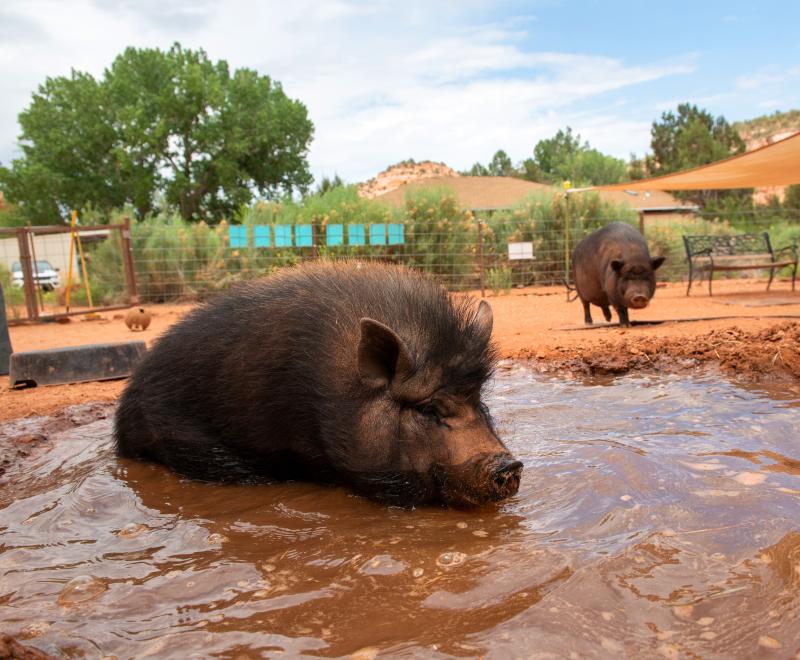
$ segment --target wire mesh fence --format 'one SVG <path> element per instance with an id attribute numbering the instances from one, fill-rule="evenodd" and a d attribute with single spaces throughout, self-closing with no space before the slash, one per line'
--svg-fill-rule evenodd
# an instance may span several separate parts
<path id="1" fill-rule="evenodd" d="M 44 320 L 52 320 L 67 316 L 124 307 L 136 301 L 134 264 L 130 251 L 130 230 L 127 222 L 122 224 L 71 228 L 63 226 L 30 226 L 14 228 L 0 228 L 0 283 L 4 290 L 6 316 L 12 322 Z M 102 270 L 95 262 L 96 257 L 108 251 L 109 244 L 117 244 L 115 251 L 119 258 L 108 269 Z"/>
<path id="2" fill-rule="evenodd" d="M 401 264 L 427 272 L 453 291 L 476 290 L 502 291 L 521 286 L 562 284 L 570 279 L 571 254 L 576 244 L 590 232 L 613 221 L 627 221 L 642 230 L 653 254 L 666 256 L 666 262 L 658 273 L 659 280 L 685 280 L 688 272 L 683 236 L 768 232 L 775 249 L 800 242 L 800 213 L 767 211 L 728 213 L 724 218 L 700 213 L 617 217 L 588 216 L 521 219 L 511 214 L 465 213 L 424 223 L 412 217 L 401 222 L 272 224 L 187 223 L 167 220 L 132 224 L 128 243 L 120 236 L 84 234 L 86 271 L 96 307 L 120 305 L 135 301 L 137 293 L 142 302 L 172 302 L 204 299 L 240 281 L 269 274 L 277 269 L 313 259 L 357 259 Z M 49 261 L 60 275 L 51 292 L 43 285 L 36 289 L 39 313 L 57 314 L 63 307 L 68 242 L 46 244 L 38 236 L 31 244 L 37 250 L 32 262 Z M 6 304 L 12 319 L 25 315 L 24 290 L 13 271 L 13 249 L 6 236 L 0 235 L 0 276 L 5 271 Z M 734 277 L 764 277 L 768 271 L 752 270 L 729 274 Z M 77 302 L 87 304 L 79 275 L 75 294 Z M 779 279 L 791 275 L 788 267 L 776 274 Z M 126 250 L 133 258 L 126 272 Z"/>
<path id="3" fill-rule="evenodd" d="M 562 284 L 569 279 L 571 255 L 576 244 L 592 231 L 620 218 L 612 217 L 579 218 L 541 225 L 536 223 L 480 214 L 460 220 L 443 221 L 438 227 L 421 227 L 412 223 L 297 225 L 197 225 L 188 229 L 168 226 L 134 228 L 133 246 L 139 290 L 143 301 L 166 301 L 203 298 L 238 281 L 268 274 L 276 269 L 312 259 L 354 259 L 401 264 L 427 272 L 453 291 L 487 289 L 497 292 L 517 286 Z M 621 218 L 643 229 L 652 254 L 667 256 L 659 275 L 660 280 L 684 280 L 688 274 L 683 235 L 726 235 L 767 231 L 776 247 L 797 243 L 800 238 L 800 221 L 764 213 L 744 213 L 724 219 L 700 214 L 645 217 L 641 227 L 639 219 Z M 732 275 L 746 277 L 762 277 L 762 271 L 751 271 Z M 789 275 L 785 269 L 778 276 Z"/>

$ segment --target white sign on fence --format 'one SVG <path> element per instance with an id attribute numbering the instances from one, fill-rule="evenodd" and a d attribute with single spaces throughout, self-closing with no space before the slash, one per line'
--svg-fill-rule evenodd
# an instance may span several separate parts
<path id="1" fill-rule="evenodd" d="M 532 259 L 534 258 L 533 251 L 533 242 L 516 242 L 512 243 L 508 243 L 508 260 L 517 260 Z"/>

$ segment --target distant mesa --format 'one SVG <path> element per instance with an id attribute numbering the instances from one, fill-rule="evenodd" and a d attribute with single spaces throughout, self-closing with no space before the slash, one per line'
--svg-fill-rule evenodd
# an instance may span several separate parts
<path id="1" fill-rule="evenodd" d="M 397 208 L 404 208 L 406 193 L 424 188 L 446 188 L 452 191 L 462 209 L 487 211 L 511 208 L 538 192 L 561 192 L 559 187 L 510 177 L 494 176 L 473 176 L 461 175 L 444 163 L 429 161 L 416 162 L 409 160 L 391 166 L 367 182 L 359 186 L 359 196 Z M 646 213 L 669 214 L 690 212 L 696 210 L 694 206 L 679 200 L 667 192 L 659 191 L 630 195 L 622 191 L 604 191 L 599 194 L 608 201 L 622 204 Z"/>
<path id="2" fill-rule="evenodd" d="M 372 199 L 402 187 L 408 183 L 428 178 L 439 177 L 459 177 L 457 172 L 442 162 L 406 160 L 389 167 L 365 183 L 359 185 L 358 193 L 361 198 Z"/>
<path id="3" fill-rule="evenodd" d="M 749 120 L 734 123 L 733 128 L 738 132 L 745 144 L 746 151 L 748 152 L 784 139 L 800 131 L 800 110 L 792 110 L 785 112 L 776 112 L 770 115 L 766 115 Z M 786 191 L 785 187 L 775 186 L 755 188 L 753 199 L 756 204 L 765 204 L 769 202 L 770 197 L 776 197 L 782 202 Z"/>

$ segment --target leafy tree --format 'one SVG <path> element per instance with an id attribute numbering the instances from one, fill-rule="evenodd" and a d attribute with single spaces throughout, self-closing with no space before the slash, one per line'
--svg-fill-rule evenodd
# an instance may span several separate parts
<path id="1" fill-rule="evenodd" d="M 534 148 L 533 158 L 527 158 L 515 167 L 505 151 L 499 149 L 487 166 L 477 162 L 463 174 L 477 176 L 509 176 L 542 183 L 558 183 L 568 179 L 575 185 L 600 185 L 619 182 L 626 176 L 626 166 L 622 160 L 603 154 L 597 150 L 591 148 L 588 142 L 581 142 L 580 136 L 573 134 L 570 127 L 565 130 L 559 130 L 554 137 L 538 141 Z"/>
<path id="2" fill-rule="evenodd" d="M 616 183 L 625 177 L 625 165 L 623 161 L 591 148 L 588 142 L 581 142 L 580 136 L 572 133 L 572 129 L 568 126 L 565 130 L 559 130 L 554 137 L 539 141 L 534 148 L 534 156 L 532 165 L 535 165 L 537 174 L 547 181 L 554 182 L 569 180 L 575 185 L 580 186 Z"/>
<path id="3" fill-rule="evenodd" d="M 474 163 L 472 167 L 468 170 L 461 172 L 461 174 L 471 176 L 496 176 L 519 177 L 521 172 L 514 166 L 512 160 L 505 151 L 501 149 L 494 154 L 488 165 L 484 165 L 479 162 Z"/>
<path id="4" fill-rule="evenodd" d="M 523 160 L 518 169 L 518 176 L 523 179 L 530 181 L 543 183 L 548 182 L 548 178 L 541 170 L 533 158 L 528 158 Z"/>
<path id="5" fill-rule="evenodd" d="M 650 175 L 665 174 L 707 164 L 744 151 L 746 145 L 734 128 L 722 117 L 716 117 L 692 104 L 686 103 L 678 105 L 676 114 L 670 111 L 663 113 L 660 121 L 654 121 L 651 130 L 651 143 L 652 155 L 646 156 L 646 168 Z M 735 214 L 737 210 L 746 211 L 752 206 L 752 189 L 735 191 L 696 191 L 678 194 L 702 205 L 706 210 Z"/>
<path id="6" fill-rule="evenodd" d="M 488 166 L 488 171 L 491 176 L 512 176 L 516 173 L 510 157 L 502 150 L 498 150 L 494 155 Z"/>
<path id="7" fill-rule="evenodd" d="M 796 185 L 791 185 L 786 188 L 783 204 L 783 208 L 787 216 L 795 220 L 800 220 L 800 184 L 794 184 Z"/>
<path id="8" fill-rule="evenodd" d="M 22 132 L 20 143 L 23 157 L 12 162 L 12 168 L 0 170 L 0 182 L 8 199 L 18 204 L 20 210 L 30 221 L 51 223 L 68 209 L 90 201 L 97 206 L 109 209 L 124 202 L 124 192 L 120 185 L 112 152 L 116 138 L 105 111 L 107 106 L 105 90 L 91 75 L 73 71 L 69 77 L 48 78 L 33 96 L 32 104 L 18 116 Z"/>
<path id="9" fill-rule="evenodd" d="M 552 179 L 563 178 L 569 178 L 568 173 L 571 162 L 581 150 L 590 148 L 588 144 L 581 145 L 580 136 L 573 135 L 571 127 L 567 127 L 566 131 L 560 129 L 553 138 L 540 140 L 534 147 L 534 161 L 541 172 Z"/>
<path id="10" fill-rule="evenodd" d="M 648 176 L 646 158 L 639 158 L 633 153 L 631 153 L 627 166 L 627 178 L 633 181 L 644 179 Z"/>
<path id="11" fill-rule="evenodd" d="M 654 121 L 651 130 L 651 141 L 652 155 L 648 160 L 648 168 L 652 173 L 664 174 L 706 164 L 744 151 L 746 145 L 734 128 L 722 116 L 715 118 L 708 112 L 688 103 L 684 103 L 677 106 L 677 113 L 669 112 L 663 113 L 660 121 Z"/>
<path id="12" fill-rule="evenodd" d="M 70 77 L 49 78 L 39 89 L 30 106 L 20 114 L 22 158 L 13 161 L 10 168 L 0 168 L 0 183 L 6 194 L 30 219 L 51 222 L 70 208 L 88 204 L 105 213 L 126 203 L 133 205 L 141 217 L 152 211 L 159 196 L 186 219 L 227 217 L 257 194 L 269 198 L 308 188 L 312 180 L 305 157 L 314 130 L 303 104 L 286 96 L 280 84 L 247 68 L 230 71 L 226 61 L 211 62 L 203 50 L 191 51 L 176 44 L 169 50 L 127 48 L 98 81 L 88 74 L 73 71 Z"/>
<path id="13" fill-rule="evenodd" d="M 461 172 L 461 174 L 469 176 L 491 176 L 488 168 L 479 162 L 475 162 L 469 170 Z"/>
<path id="14" fill-rule="evenodd" d="M 316 187 L 314 194 L 319 195 L 323 195 L 336 188 L 343 187 L 345 186 L 345 182 L 338 174 L 334 174 L 333 178 L 323 177 Z"/>

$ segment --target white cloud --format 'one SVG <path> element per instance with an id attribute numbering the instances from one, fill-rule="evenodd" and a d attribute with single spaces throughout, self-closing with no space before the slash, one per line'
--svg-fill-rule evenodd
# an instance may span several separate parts
<path id="1" fill-rule="evenodd" d="M 756 104 L 756 108 L 757 107 L 761 109 L 774 110 L 779 110 L 786 107 L 786 103 L 779 99 L 767 99 L 769 100 L 762 101 Z"/>
<path id="2" fill-rule="evenodd" d="M 794 78 L 800 77 L 800 67 L 794 67 L 787 69 L 782 69 L 768 68 L 758 71 L 737 77 L 736 82 L 737 89 L 744 91 L 748 91 L 772 85 L 782 84 Z"/>
<path id="3" fill-rule="evenodd" d="M 347 180 L 365 180 L 392 162 L 406 158 L 442 160 L 459 169 L 489 159 L 497 148 L 504 148 L 515 161 L 527 157 L 536 141 L 569 124 L 597 147 L 622 157 L 645 148 L 649 139 L 649 123 L 631 119 L 630 108 L 597 100 L 603 95 L 695 70 L 694 56 L 668 61 L 627 63 L 615 58 L 576 52 L 536 52 L 527 45 L 525 29 L 536 18 L 529 16 L 478 25 L 469 17 L 475 3 L 407 3 L 402 6 L 387 1 L 363 2 L 297 0 L 293 3 L 230 1 L 223 4 L 192 0 L 103 0 L 70 2 L 36 0 L 10 3 L 5 11 L 30 38 L 0 41 L 0 77 L 3 82 L 4 102 L 0 107 L 0 162 L 8 162 L 14 151 L 17 113 L 29 103 L 31 93 L 46 76 L 65 75 L 73 67 L 99 76 L 125 45 L 167 48 L 176 39 L 188 48 L 204 47 L 213 59 L 226 59 L 232 67 L 251 67 L 282 82 L 286 93 L 305 102 L 316 129 L 309 160 L 315 176 L 337 172 Z M 593 103 L 608 105 L 595 113 L 586 109 Z"/>

